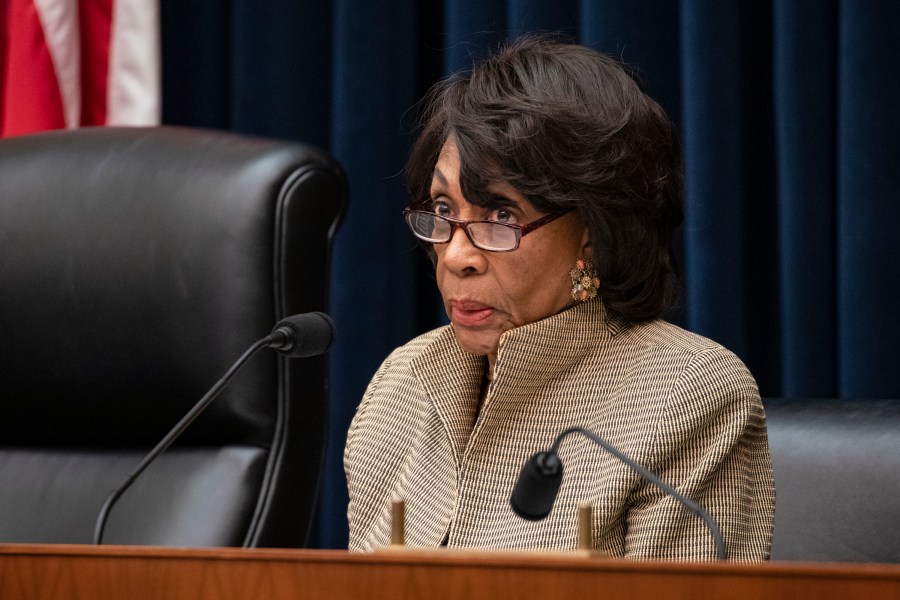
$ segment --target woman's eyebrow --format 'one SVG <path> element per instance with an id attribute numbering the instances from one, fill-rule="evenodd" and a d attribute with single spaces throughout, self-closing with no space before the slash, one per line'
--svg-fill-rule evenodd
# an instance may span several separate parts
<path id="1" fill-rule="evenodd" d="M 520 205 L 520 201 L 516 199 L 511 195 L 502 191 L 491 190 L 490 188 L 486 191 L 485 199 L 489 205 L 496 207 L 517 207 Z"/>

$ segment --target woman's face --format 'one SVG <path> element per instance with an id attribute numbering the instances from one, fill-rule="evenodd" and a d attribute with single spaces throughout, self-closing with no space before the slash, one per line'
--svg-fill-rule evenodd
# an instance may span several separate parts
<path id="1" fill-rule="evenodd" d="M 475 247 L 461 229 L 455 230 L 449 243 L 435 245 L 437 282 L 459 345 L 464 351 L 478 355 L 487 355 L 493 367 L 500 336 L 506 331 L 553 315 L 573 304 L 569 273 L 578 259 L 590 257 L 589 235 L 576 212 L 572 212 L 522 237 L 518 249 L 505 253 L 489 252 Z M 435 168 L 430 190 L 434 210 L 440 214 L 463 220 L 494 220 L 523 225 L 544 216 L 508 183 L 499 181 L 489 186 L 488 191 L 493 195 L 504 199 L 504 207 L 491 209 L 470 204 L 462 195 L 459 183 L 459 159 L 456 146 L 451 137 L 443 146 Z"/>

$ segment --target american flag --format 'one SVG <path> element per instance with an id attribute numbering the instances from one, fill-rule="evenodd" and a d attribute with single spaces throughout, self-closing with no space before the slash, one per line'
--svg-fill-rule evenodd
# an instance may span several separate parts
<path id="1" fill-rule="evenodd" d="M 160 119 L 160 84 L 159 9 L 158 0 L 0 0 L 0 138 L 50 129 L 69 128 L 90 125 L 156 125 Z"/>

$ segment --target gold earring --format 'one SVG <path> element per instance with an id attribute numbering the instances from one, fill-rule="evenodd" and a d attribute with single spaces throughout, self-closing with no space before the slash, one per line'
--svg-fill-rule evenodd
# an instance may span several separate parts
<path id="1" fill-rule="evenodd" d="M 584 301 L 595 298 L 597 295 L 600 281 L 594 269 L 592 262 L 578 259 L 575 267 L 569 273 L 573 285 L 572 292 L 572 296 L 575 300 Z"/>

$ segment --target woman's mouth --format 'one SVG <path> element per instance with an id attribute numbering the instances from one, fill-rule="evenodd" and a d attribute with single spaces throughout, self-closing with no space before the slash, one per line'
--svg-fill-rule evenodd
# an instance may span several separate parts
<path id="1" fill-rule="evenodd" d="M 483 324 L 493 314 L 494 310 L 492 307 L 475 301 L 454 301 L 450 303 L 450 317 L 453 322 L 463 326 L 475 326 Z"/>

